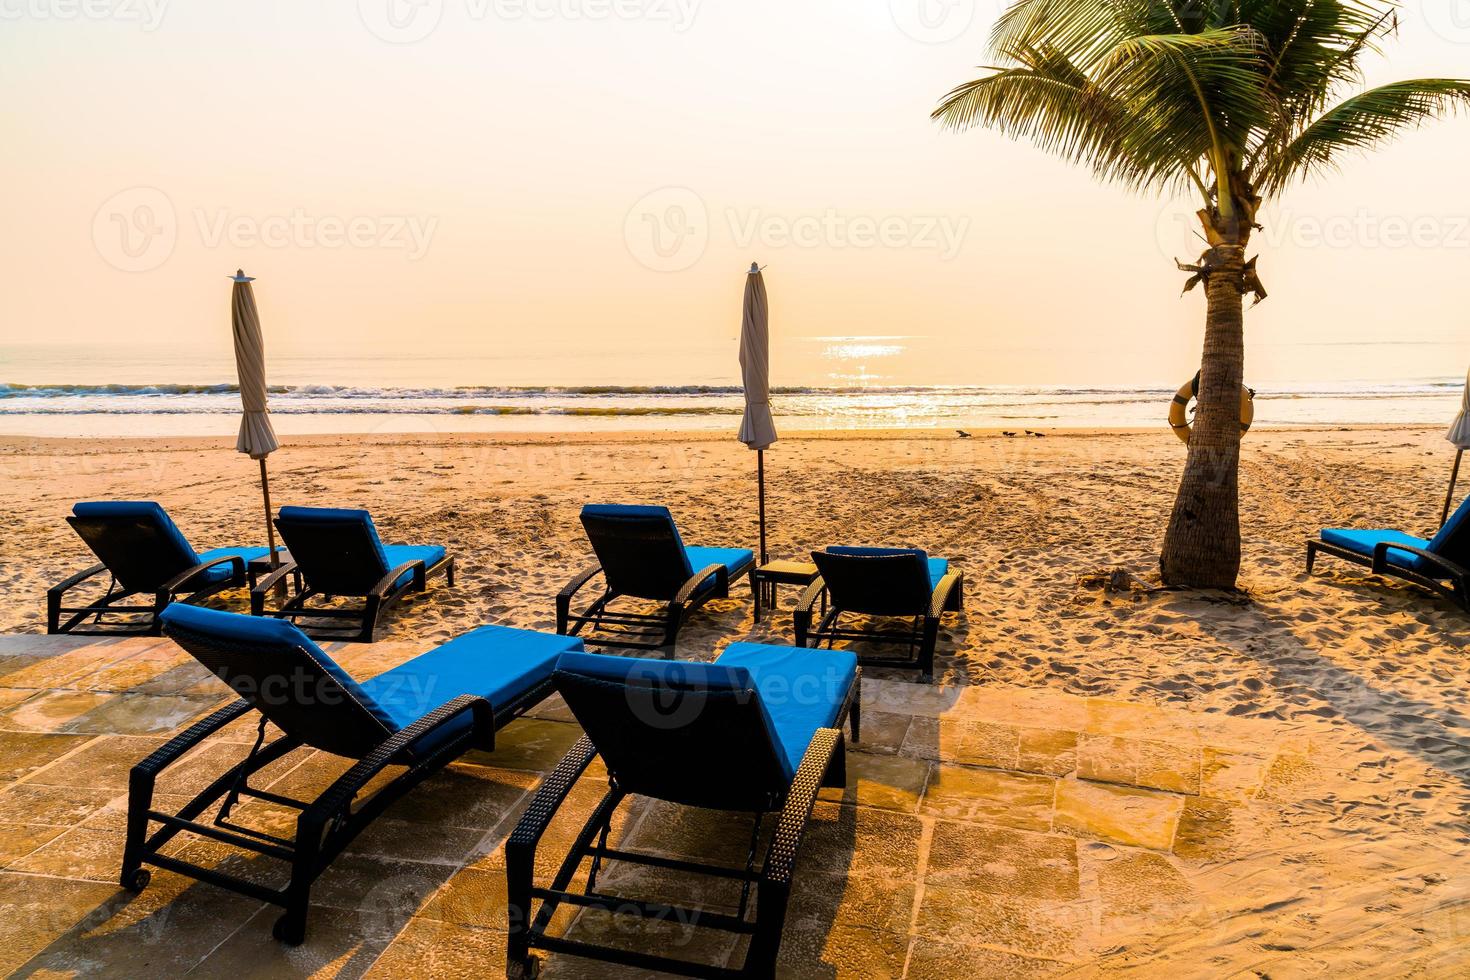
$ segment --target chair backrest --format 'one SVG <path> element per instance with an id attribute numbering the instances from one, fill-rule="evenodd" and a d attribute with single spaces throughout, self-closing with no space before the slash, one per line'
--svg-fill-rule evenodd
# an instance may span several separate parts
<path id="1" fill-rule="evenodd" d="M 827 588 L 833 605 L 844 611 L 877 616 L 916 616 L 927 612 L 932 594 L 926 552 L 915 549 L 834 547 L 812 553 L 812 558 Z"/>
<path id="2" fill-rule="evenodd" d="M 322 508 L 284 507 L 280 511 L 275 523 L 290 554 L 310 588 L 327 595 L 359 596 L 367 594 L 390 570 L 384 549 L 369 512 L 364 510 Z"/>
<path id="3" fill-rule="evenodd" d="M 169 580 L 199 564 L 200 558 L 162 507 L 153 501 L 107 501 L 76 503 L 68 522 L 124 589 L 137 592 L 157 591 Z"/>
<path id="4" fill-rule="evenodd" d="M 671 513 L 664 506 L 588 505 L 582 509 L 581 519 L 610 589 L 619 594 L 651 600 L 666 601 L 674 598 L 680 588 L 694 573 Z"/>
<path id="5" fill-rule="evenodd" d="M 765 812 L 778 805 L 790 786 L 780 743 L 747 670 L 713 665 L 569 652 L 560 656 L 554 676 L 555 686 L 598 751 L 615 782 L 626 791 L 684 805 L 748 812 Z"/>
<path id="6" fill-rule="evenodd" d="M 1470 497 L 1467 497 L 1430 542 L 1427 549 L 1463 567 L 1470 567 Z"/>
<path id="7" fill-rule="evenodd" d="M 351 758 L 362 758 L 399 728 L 395 722 L 340 666 L 292 623 L 272 618 L 244 616 L 174 602 L 161 615 L 164 632 L 285 733 L 316 749 Z"/>

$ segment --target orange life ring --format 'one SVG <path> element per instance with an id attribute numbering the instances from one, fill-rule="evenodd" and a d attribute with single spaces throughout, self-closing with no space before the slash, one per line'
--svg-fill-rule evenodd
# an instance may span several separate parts
<path id="1" fill-rule="evenodd" d="M 1188 443 L 1192 433 L 1192 426 L 1188 419 L 1187 405 L 1198 396 L 1200 378 L 1197 373 L 1194 378 L 1179 389 L 1172 401 L 1169 414 L 1169 423 L 1174 432 L 1183 442 Z M 1254 391 L 1242 385 L 1240 403 L 1240 422 L 1242 435 L 1248 433 L 1254 421 Z"/>

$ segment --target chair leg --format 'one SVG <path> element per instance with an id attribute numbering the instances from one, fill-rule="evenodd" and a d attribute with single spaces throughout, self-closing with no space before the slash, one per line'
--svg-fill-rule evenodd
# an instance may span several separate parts
<path id="1" fill-rule="evenodd" d="M 140 893 L 147 885 L 150 877 L 148 872 L 141 867 L 146 840 L 148 822 L 147 815 L 151 808 L 155 777 L 151 772 L 135 769 L 130 774 L 125 843 L 119 883 L 125 888 Z"/>
<path id="2" fill-rule="evenodd" d="M 919 652 L 918 661 L 921 673 L 921 680 L 925 683 L 932 683 L 934 671 L 934 660 L 940 622 L 937 618 L 926 617 Z"/>
<path id="3" fill-rule="evenodd" d="M 451 556 L 446 566 L 446 585 L 452 588 L 455 584 L 455 567 L 454 560 Z"/>
<path id="4" fill-rule="evenodd" d="M 860 742 L 861 720 L 861 693 L 860 688 L 854 693 L 852 706 L 849 715 L 849 720 L 851 737 L 854 742 Z M 860 680 L 856 683 L 860 685 Z"/>
<path id="5" fill-rule="evenodd" d="M 677 641 L 677 636 L 682 624 L 683 614 L 683 608 L 677 604 L 672 604 L 668 612 L 663 640 L 661 645 L 667 648 L 666 659 L 673 659 L 675 655 L 675 648 Z"/>
<path id="6" fill-rule="evenodd" d="M 1317 545 L 1313 542 L 1307 543 L 1306 564 L 1306 574 L 1310 576 L 1313 572 L 1317 553 Z"/>
<path id="7" fill-rule="evenodd" d="M 756 928 L 741 971 L 742 976 L 755 977 L 774 977 L 789 899 L 789 886 L 768 881 L 763 883 L 759 892 Z"/>
<path id="8" fill-rule="evenodd" d="M 318 849 L 325 828 L 318 822 L 309 820 L 304 816 L 298 820 L 291 879 L 285 891 L 285 912 L 273 923 L 272 932 L 274 938 L 289 946 L 297 946 L 304 942 L 309 908 L 310 891 L 315 877 Z"/>
<path id="9" fill-rule="evenodd" d="M 377 621 L 381 605 L 376 596 L 369 596 L 364 605 L 362 628 L 358 638 L 359 642 L 371 643 L 373 640 Z"/>

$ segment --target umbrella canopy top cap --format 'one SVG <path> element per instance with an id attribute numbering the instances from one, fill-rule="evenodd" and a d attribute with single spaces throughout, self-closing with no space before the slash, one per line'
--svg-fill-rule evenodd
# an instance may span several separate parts
<path id="1" fill-rule="evenodd" d="M 238 283 L 255 281 L 255 277 L 246 276 L 243 272 L 243 270 L 237 270 L 235 275 L 228 277 Z"/>

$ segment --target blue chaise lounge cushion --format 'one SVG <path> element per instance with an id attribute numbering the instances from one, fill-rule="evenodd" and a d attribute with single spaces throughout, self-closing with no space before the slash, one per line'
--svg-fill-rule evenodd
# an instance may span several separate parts
<path id="1" fill-rule="evenodd" d="M 396 728 L 403 728 L 458 697 L 467 694 L 483 697 L 499 710 L 550 678 L 562 654 L 583 650 L 582 640 L 572 637 L 490 625 L 467 632 L 403 664 L 362 683 L 362 690 L 385 711 Z M 421 751 L 432 751 L 443 738 L 450 738 L 474 723 L 469 714 L 443 729 L 443 734 L 421 744 Z"/>
<path id="2" fill-rule="evenodd" d="M 153 501 L 95 501 L 76 503 L 73 508 L 74 515 L 82 519 L 121 520 L 136 520 L 154 525 L 158 530 L 165 546 L 169 549 L 176 564 L 185 569 L 223 557 L 238 556 L 247 563 L 268 554 L 268 548 L 223 548 L 197 553 L 161 505 Z M 220 583 L 228 580 L 232 574 L 232 565 L 222 565 L 210 569 L 191 585 Z"/>
<path id="3" fill-rule="evenodd" d="M 1429 550 L 1430 541 L 1395 530 L 1324 529 L 1321 535 L 1323 541 L 1369 558 L 1373 557 L 1377 545 L 1384 541 Z M 1387 556 L 1390 565 L 1422 574 L 1433 574 L 1434 570 L 1426 561 L 1409 553 L 1390 549 Z"/>
<path id="4" fill-rule="evenodd" d="M 808 649 L 738 642 L 730 645 L 716 660 L 715 666 L 745 670 L 752 679 L 770 723 L 788 779 L 793 777 L 817 730 L 826 727 L 834 727 L 842 706 L 854 682 L 858 665 L 857 656 L 849 651 Z"/>
<path id="5" fill-rule="evenodd" d="M 792 779 L 817 730 L 834 724 L 857 672 L 857 656 L 847 651 L 816 650 L 740 643 L 730 645 L 714 664 L 653 660 L 594 654 L 565 654 L 557 664 L 557 671 L 618 683 L 643 682 L 669 687 L 753 693 L 775 755 L 788 781 Z"/>
<path id="6" fill-rule="evenodd" d="M 915 549 L 869 547 L 831 546 L 825 550 L 832 554 L 865 557 L 886 557 L 911 555 L 924 565 L 931 592 L 948 572 L 949 563 L 947 559 L 929 557 L 923 550 Z"/>

